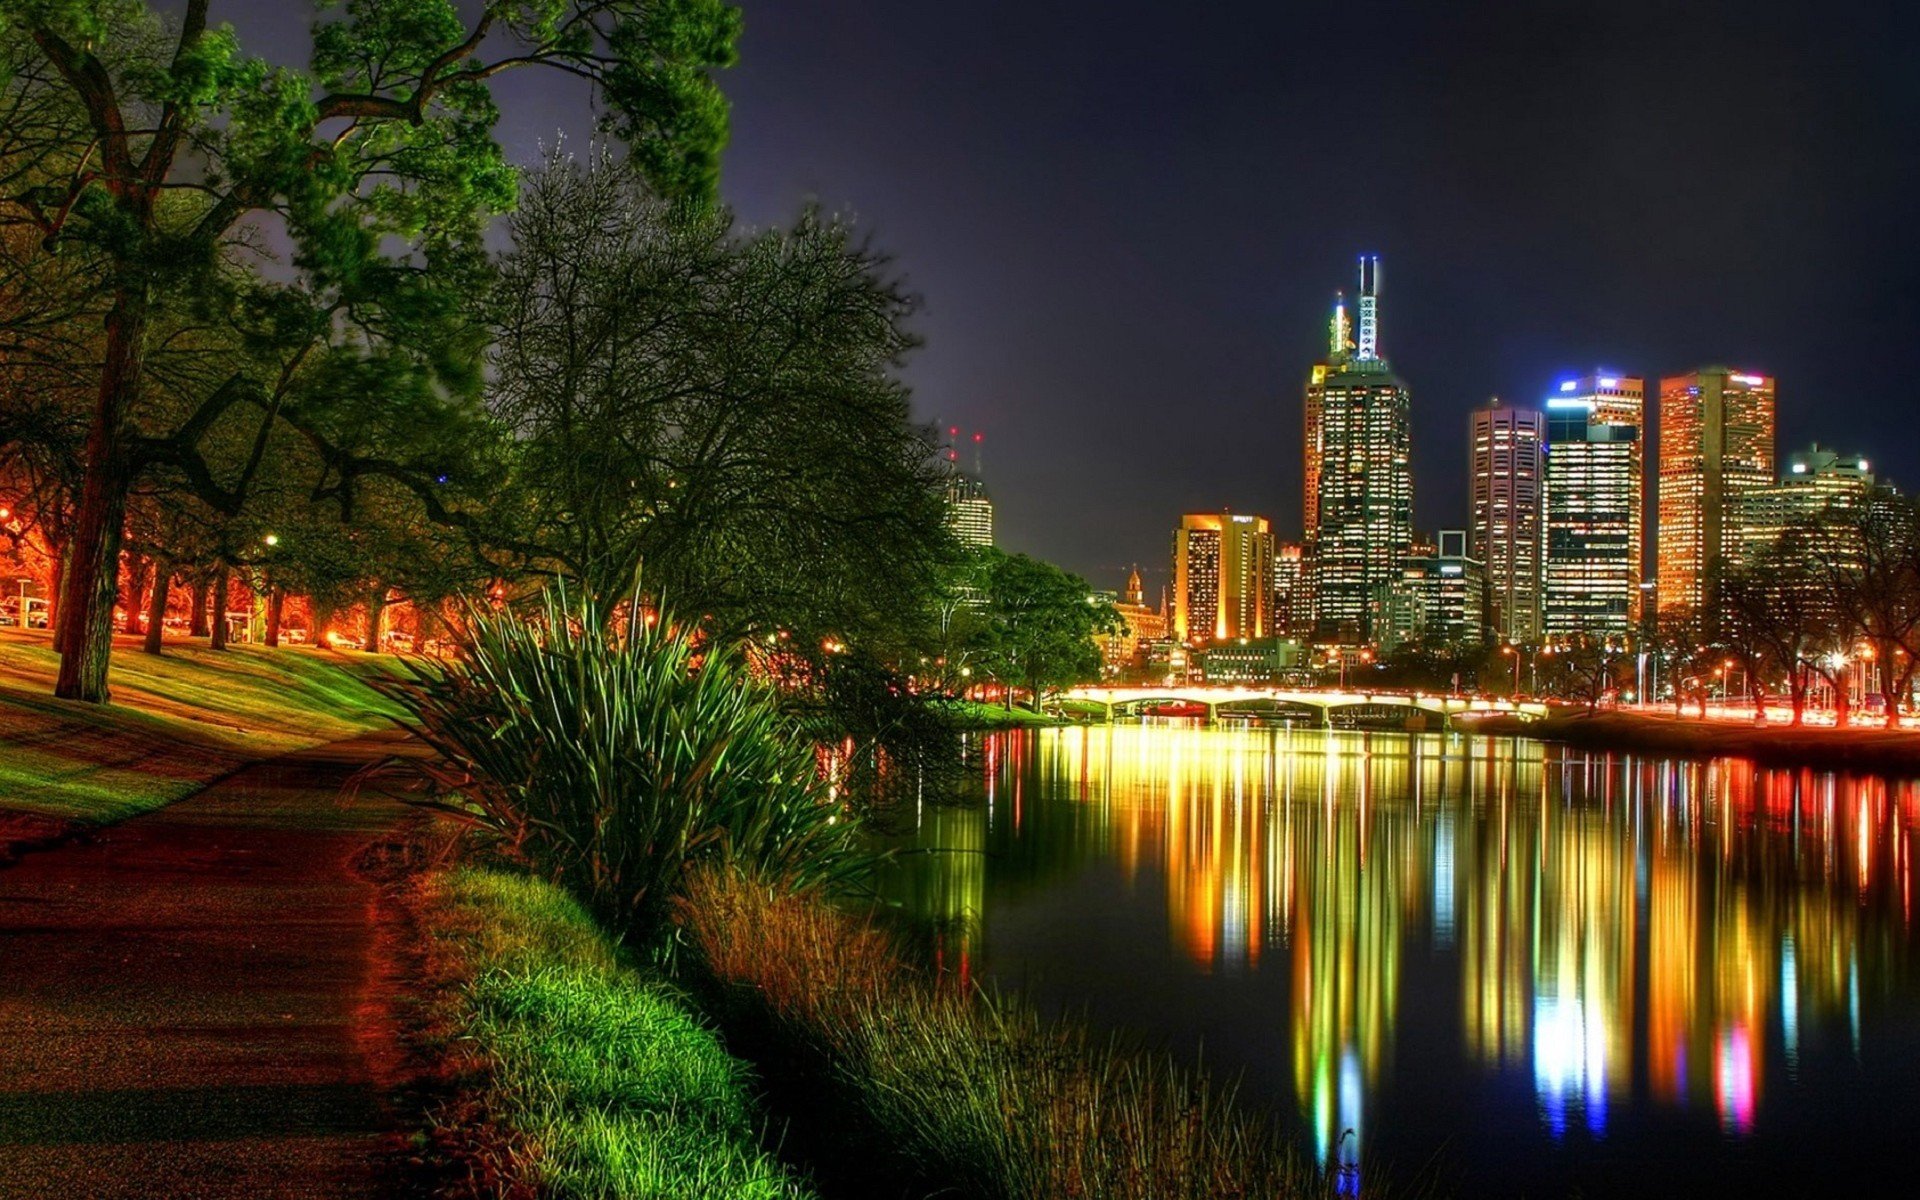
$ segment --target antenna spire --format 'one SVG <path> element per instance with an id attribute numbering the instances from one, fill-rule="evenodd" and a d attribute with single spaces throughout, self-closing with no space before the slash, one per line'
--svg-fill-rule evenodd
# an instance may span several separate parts
<path id="1" fill-rule="evenodd" d="M 1357 354 L 1362 361 L 1379 359 L 1378 320 L 1378 296 L 1380 277 L 1380 260 L 1378 255 L 1362 255 L 1359 260 L 1359 277 L 1358 298 L 1359 324 Z"/>

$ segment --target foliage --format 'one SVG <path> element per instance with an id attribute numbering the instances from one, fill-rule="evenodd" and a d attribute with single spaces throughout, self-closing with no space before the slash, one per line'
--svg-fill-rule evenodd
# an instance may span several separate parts
<path id="1" fill-rule="evenodd" d="M 490 1169 L 556 1200 L 622 1200 L 674 1196 L 761 1200 L 810 1194 L 757 1145 L 758 1124 L 747 1065 L 731 1057 L 670 989 L 629 969 L 576 902 L 551 885 L 504 872 L 465 868 L 435 881 L 428 916 L 435 938 L 457 954 L 460 974 L 450 1031 L 480 1067 L 478 1109 L 482 1120 L 506 1131 L 508 1149 Z M 461 1133 L 473 1141 L 476 1122 L 463 1119 Z"/>
<path id="2" fill-rule="evenodd" d="M 440 487 L 479 480 L 452 451 L 471 448 L 481 337 L 467 305 L 486 276 L 483 221 L 512 205 L 517 180 L 491 137 L 498 114 L 489 81 L 506 71 L 539 66 L 591 80 L 615 131 L 658 191 L 694 209 L 711 201 L 726 112 L 711 73 L 732 61 L 738 11 L 717 0 L 493 0 L 461 10 L 448 0 L 345 0 L 327 5 L 315 28 L 310 73 L 275 67 L 243 53 L 231 28 L 208 26 L 209 0 L 187 0 L 174 34 L 139 0 L 0 0 L 0 42 L 6 46 L 5 110 L 26 133 L 0 139 L 0 216 L 6 277 L 33 277 L 41 292 L 99 320 L 67 323 L 89 333 L 64 347 L 54 326 L 24 326 L 32 349 L 53 341 L 56 353 L 8 355 L 3 368 L 43 367 L 87 415 L 82 477 L 64 549 L 71 564 L 61 605 L 61 696 L 103 701 L 124 512 L 130 489 L 147 472 L 164 469 L 223 518 L 240 514 L 269 445 L 284 432 L 307 444 L 305 484 L 315 499 L 332 499 L 349 520 L 361 482 L 386 478 L 407 487 L 434 521 L 468 523 Z M 266 223 L 284 230 L 293 247 L 287 264 L 270 273 L 254 269 Z M 178 350 L 193 369 L 170 379 L 161 368 Z M 89 283 L 71 296 L 57 282 L 71 271 Z M 253 436 L 234 438 L 234 421 L 250 423 Z"/>
<path id="3" fill-rule="evenodd" d="M 653 937 L 690 864 L 705 859 L 745 863 L 794 889 L 845 884 L 860 876 L 869 862 L 846 815 L 826 794 L 812 747 L 796 734 L 771 690 L 751 678 L 736 650 L 635 602 L 615 607 L 589 597 L 574 603 L 558 588 L 545 592 L 530 615 L 471 608 L 455 641 L 456 659 L 448 668 L 421 667 L 386 688 L 438 761 L 400 760 L 434 803 L 501 837 L 509 849 L 576 895 L 616 934 L 642 943 Z"/>
<path id="4" fill-rule="evenodd" d="M 981 598 L 978 658 L 992 677 L 1007 686 L 1009 708 L 1013 686 L 1025 686 L 1037 707 L 1043 688 L 1061 686 L 1097 677 L 1102 663 L 1094 635 L 1114 627 L 1119 619 L 1111 604 L 1097 601 L 1085 580 L 1041 560 L 988 548 L 974 551 Z"/>
<path id="5" fill-rule="evenodd" d="M 580 161 L 556 152 L 528 182 L 496 290 L 493 410 L 514 435 L 518 464 L 496 511 L 511 514 L 524 566 L 574 580 L 596 598 L 619 594 L 641 565 L 649 585 L 726 636 L 785 631 L 803 651 L 829 639 L 870 647 L 917 626 L 946 542 L 926 436 L 908 421 L 907 393 L 895 369 L 914 341 L 903 325 L 913 306 L 877 256 L 844 224 L 809 209 L 792 229 L 739 234 L 725 213 L 688 211 L 659 196 L 641 175 L 596 151 Z"/>
<path id="6" fill-rule="evenodd" d="M 845 1194 L 952 1194 L 989 1199 L 1050 1200 L 1057 1197 L 1281 1197 L 1331 1193 L 1330 1181 L 1298 1161 L 1282 1132 L 1236 1106 L 1202 1074 L 1092 1036 L 1076 1023 L 1047 1021 L 1016 999 L 944 991 L 903 963 L 886 936 L 867 921 L 724 870 L 702 869 L 694 878 L 680 915 L 731 1040 L 756 1047 L 772 1088 L 797 1100 L 794 1131 L 846 1175 Z"/>

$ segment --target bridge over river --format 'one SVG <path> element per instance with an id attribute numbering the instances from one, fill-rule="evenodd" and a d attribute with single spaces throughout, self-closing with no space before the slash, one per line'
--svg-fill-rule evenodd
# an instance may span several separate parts
<path id="1" fill-rule="evenodd" d="M 1531 720 L 1547 715 L 1545 703 L 1414 693 L 1195 685 L 1118 687 L 1086 686 L 1071 689 L 1065 694 L 1073 700 L 1102 705 L 1107 719 L 1147 714 L 1153 709 L 1170 705 L 1203 706 L 1208 720 L 1254 720 L 1296 723 L 1328 728 L 1364 728 L 1406 730 L 1448 729 L 1453 717 L 1465 713 L 1510 714 Z"/>

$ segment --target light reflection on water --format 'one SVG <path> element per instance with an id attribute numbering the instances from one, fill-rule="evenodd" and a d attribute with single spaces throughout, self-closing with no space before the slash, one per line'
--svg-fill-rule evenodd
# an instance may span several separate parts
<path id="1" fill-rule="evenodd" d="M 1819 1109 L 1820 1097 L 1905 1096 L 1909 1119 L 1920 1106 L 1896 1081 L 1920 1062 L 1879 1063 L 1863 1043 L 1863 1009 L 1883 1019 L 1890 1054 L 1914 1055 L 1920 1021 L 1910 963 L 1915 786 L 1805 772 L 1761 771 L 1741 762 L 1682 763 L 1568 753 L 1522 741 L 1412 735 L 1187 727 L 1175 723 L 1001 734 L 982 744 L 977 764 L 985 795 L 969 806 L 921 806 L 906 844 L 939 852 L 905 857 L 886 883 L 940 965 L 965 981 L 992 976 L 1158 1038 L 1206 1037 L 1208 1060 L 1249 1070 L 1249 1092 L 1291 1106 L 1310 1148 L 1352 1182 L 1375 1153 L 1417 1164 L 1445 1146 L 1472 1165 L 1475 1146 L 1499 1147 L 1503 1167 L 1485 1178 L 1564 1188 L 1577 1161 L 1606 1169 L 1580 1179 L 1633 1183 L 1676 1153 L 1702 1163 L 1800 1162 L 1796 1141 L 1894 1118 L 1885 1102 L 1847 1117 Z M 1525 1088 L 1532 1127 L 1510 1103 Z M 1802 1163 L 1808 1185 L 1829 1178 Z"/>

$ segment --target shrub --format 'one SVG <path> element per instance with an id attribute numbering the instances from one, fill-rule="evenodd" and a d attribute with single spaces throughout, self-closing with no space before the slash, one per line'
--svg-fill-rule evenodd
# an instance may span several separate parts
<path id="1" fill-rule="evenodd" d="M 643 941 L 655 934 L 689 864 L 704 859 L 739 863 L 795 889 L 846 883 L 871 865 L 849 820 L 827 794 L 812 747 L 796 733 L 769 687 L 753 679 L 732 647 L 711 643 L 663 613 L 655 619 L 634 602 L 611 612 L 594 600 L 571 604 L 557 587 L 529 614 L 471 609 L 448 667 L 415 666 L 410 678 L 383 685 L 438 760 L 398 760 L 425 789 L 425 801 L 497 834 L 509 851 L 580 898 L 615 936 Z"/>

